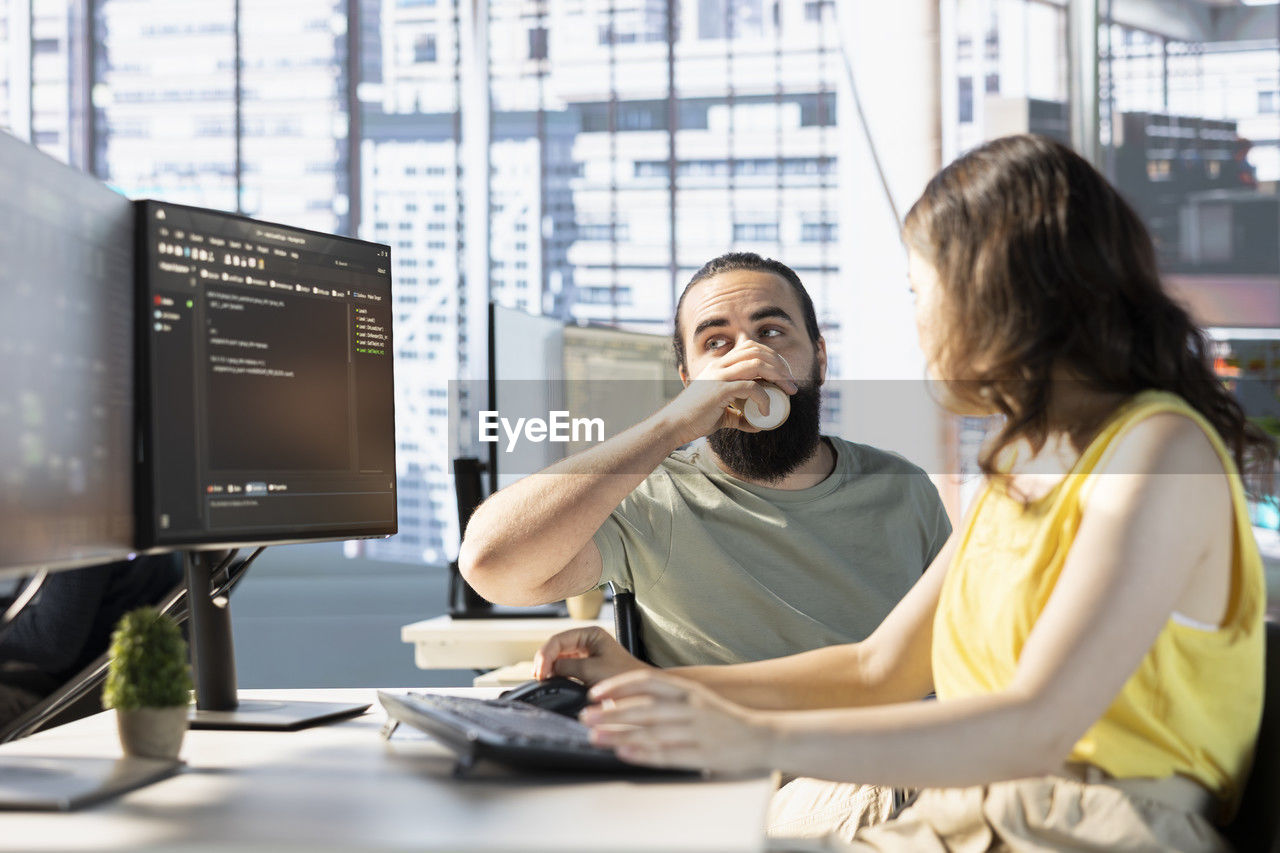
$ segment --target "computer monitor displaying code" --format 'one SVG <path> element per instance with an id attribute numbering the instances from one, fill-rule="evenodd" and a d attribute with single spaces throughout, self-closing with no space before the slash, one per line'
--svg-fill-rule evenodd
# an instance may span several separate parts
<path id="1" fill-rule="evenodd" d="M 387 246 L 266 223 L 213 210 L 150 201 L 138 203 L 139 314 L 146 319 L 139 373 L 143 460 L 138 483 L 140 537 L 146 545 L 248 544 L 389 535 L 396 532 L 390 258 Z"/>
<path id="2" fill-rule="evenodd" d="M 131 203 L 96 180 L 58 162 L 8 134 L 0 133 L 0 282 L 6 305 L 0 316 L 0 478 L 0 577 L 35 568 L 55 568 L 104 562 L 126 556 L 133 547 L 132 487 L 133 299 L 132 272 L 133 212 Z"/>

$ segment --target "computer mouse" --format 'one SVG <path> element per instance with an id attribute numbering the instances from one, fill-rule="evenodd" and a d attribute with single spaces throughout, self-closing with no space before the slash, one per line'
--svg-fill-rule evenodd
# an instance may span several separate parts
<path id="1" fill-rule="evenodd" d="M 533 680 L 517 686 L 500 694 L 500 698 L 521 701 L 570 717 L 576 718 L 580 710 L 588 704 L 586 685 L 563 676 L 555 676 L 544 680 Z"/>

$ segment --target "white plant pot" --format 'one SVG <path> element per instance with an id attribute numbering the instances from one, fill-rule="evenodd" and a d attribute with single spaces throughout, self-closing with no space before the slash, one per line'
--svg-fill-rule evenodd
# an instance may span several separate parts
<path id="1" fill-rule="evenodd" d="M 188 706 L 182 705 L 162 708 L 143 708 L 125 711 L 117 710 L 117 723 L 120 739 L 124 753 L 129 756 L 162 759 L 177 759 L 188 725 Z"/>

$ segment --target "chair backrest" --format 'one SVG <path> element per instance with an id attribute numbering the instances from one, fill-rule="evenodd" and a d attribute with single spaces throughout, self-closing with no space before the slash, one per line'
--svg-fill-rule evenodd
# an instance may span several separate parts
<path id="1" fill-rule="evenodd" d="M 101 694 L 110 659 L 109 650 L 105 650 L 73 677 L 8 724 L 0 728 L 0 745 L 101 711 Z M 236 561 L 237 552 L 231 552 L 219 567 L 211 596 L 229 595 L 244 577 L 251 565 L 263 549 L 259 548 L 248 557 Z M 187 602 L 187 579 L 183 577 L 155 603 L 161 611 L 175 620 L 184 630 L 189 617 Z"/>
<path id="2" fill-rule="evenodd" d="M 619 591 L 615 589 L 613 599 L 615 626 L 615 635 L 620 644 L 634 657 L 644 662 L 649 662 L 646 653 L 642 637 L 639 610 L 633 593 L 629 591 Z"/>
<path id="3" fill-rule="evenodd" d="M 1265 626 L 1266 638 L 1266 676 L 1263 717 L 1253 765 L 1237 815 L 1224 832 L 1238 851 L 1280 852 L 1280 623 L 1268 621 Z"/>
<path id="4" fill-rule="evenodd" d="M 46 694 L 40 701 L 0 728 L 0 744 L 8 743 L 46 729 L 74 721 L 102 710 L 101 695 L 110 660 L 109 650 L 104 650 L 71 678 Z M 184 578 L 156 603 L 160 610 L 184 627 L 187 618 L 186 601 L 186 582 Z"/>
<path id="5" fill-rule="evenodd" d="M 0 729 L 0 744 L 7 743 L 49 728 L 87 716 L 102 710 L 101 699 L 101 688 L 104 683 L 109 661 L 108 653 L 104 652 L 63 685 L 50 693 Z"/>

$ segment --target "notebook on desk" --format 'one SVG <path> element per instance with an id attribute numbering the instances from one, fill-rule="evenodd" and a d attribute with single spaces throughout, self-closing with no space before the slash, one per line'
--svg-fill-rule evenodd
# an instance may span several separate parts
<path id="1" fill-rule="evenodd" d="M 0 760 L 0 810 L 71 811 L 138 788 L 177 773 L 183 765 L 181 761 L 126 757 L 120 759 L 22 756 L 2 756 Z"/>
<path id="2" fill-rule="evenodd" d="M 696 777 L 697 772 L 649 768 L 623 762 L 610 750 L 592 745 L 589 740 L 588 729 L 576 720 L 523 702 L 500 699 L 481 699 L 426 693 L 393 694 L 379 691 L 378 696 L 391 722 L 408 724 L 431 735 L 453 752 L 459 761 L 456 772 L 464 773 L 479 760 L 487 760 L 522 769 L 589 772 L 634 775 L 673 774 Z"/>

